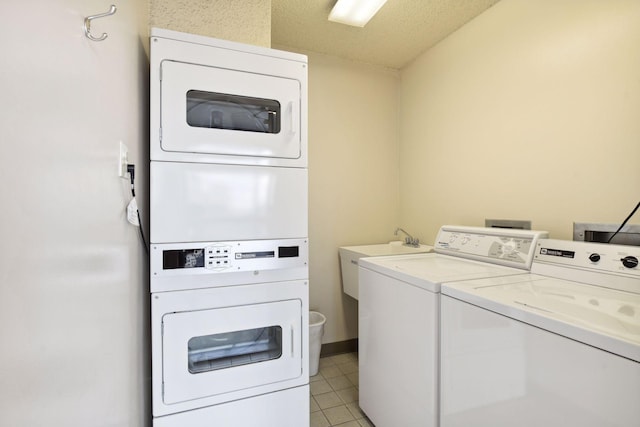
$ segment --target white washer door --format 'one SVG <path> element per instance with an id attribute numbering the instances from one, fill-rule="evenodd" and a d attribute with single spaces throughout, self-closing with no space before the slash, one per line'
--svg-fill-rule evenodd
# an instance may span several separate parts
<path id="1" fill-rule="evenodd" d="M 277 302 L 195 311 L 170 313 L 163 316 L 162 356 L 164 389 L 163 400 L 166 405 L 237 391 L 296 378 L 302 375 L 302 327 L 301 323 L 302 309 L 300 300 L 289 300 Z"/>

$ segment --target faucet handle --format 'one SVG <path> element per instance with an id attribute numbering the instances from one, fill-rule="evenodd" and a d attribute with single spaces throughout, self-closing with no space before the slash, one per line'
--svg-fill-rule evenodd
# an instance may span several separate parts
<path id="1" fill-rule="evenodd" d="M 404 244 L 408 246 L 419 247 L 419 239 L 415 238 L 414 238 L 408 233 L 406 231 L 399 227 L 397 227 L 394 233 L 396 236 L 399 232 L 403 232 L 406 236 L 404 240 Z"/>
<path id="2" fill-rule="evenodd" d="M 406 237 L 405 240 L 405 245 L 415 247 L 419 247 L 420 243 L 418 238 L 408 237 Z"/>

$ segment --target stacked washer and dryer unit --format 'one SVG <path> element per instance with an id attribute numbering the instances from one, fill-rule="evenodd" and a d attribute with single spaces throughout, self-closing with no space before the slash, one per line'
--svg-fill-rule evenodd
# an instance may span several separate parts
<path id="1" fill-rule="evenodd" d="M 154 427 L 264 426 L 301 427 L 309 425 L 308 293 L 307 56 L 154 28 L 151 33 L 150 130 L 150 263 L 152 360 L 152 406 Z"/>

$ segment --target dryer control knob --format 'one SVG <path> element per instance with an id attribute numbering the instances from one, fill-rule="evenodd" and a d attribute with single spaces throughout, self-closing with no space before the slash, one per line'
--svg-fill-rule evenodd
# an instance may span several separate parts
<path id="1" fill-rule="evenodd" d="M 589 260 L 594 263 L 600 261 L 601 257 L 598 253 L 591 253 L 593 254 L 589 255 Z"/>
<path id="2" fill-rule="evenodd" d="M 634 256 L 627 256 L 622 259 L 621 260 L 624 266 L 628 268 L 634 268 L 638 266 L 638 258 Z"/>

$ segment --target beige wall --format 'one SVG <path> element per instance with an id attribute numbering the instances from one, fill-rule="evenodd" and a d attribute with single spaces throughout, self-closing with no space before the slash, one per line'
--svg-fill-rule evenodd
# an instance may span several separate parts
<path id="1" fill-rule="evenodd" d="M 271 0 L 150 0 L 150 27 L 155 27 L 207 36 L 266 47 L 271 47 Z"/>
<path id="2" fill-rule="evenodd" d="M 485 218 L 531 219 L 535 228 L 549 230 L 554 238 L 571 239 L 572 221 L 621 222 L 638 201 L 640 141 L 640 4 L 637 0 L 503 0 L 420 57 L 401 73 L 401 133 L 400 176 L 401 222 L 430 241 L 442 223 L 482 225 Z"/>
<path id="3" fill-rule="evenodd" d="M 325 314 L 327 318 L 323 342 L 328 343 L 357 337 L 357 303 L 342 292 L 339 265 L 338 246 L 383 242 L 393 240 L 393 232 L 398 220 L 398 129 L 397 106 L 398 80 L 397 72 L 314 53 L 305 52 L 309 57 L 309 203 L 310 243 L 310 307 Z"/>

